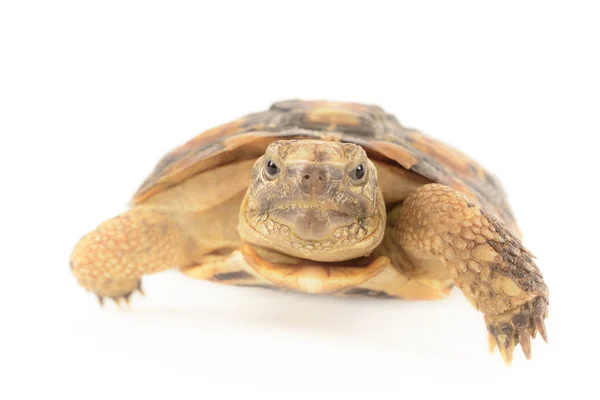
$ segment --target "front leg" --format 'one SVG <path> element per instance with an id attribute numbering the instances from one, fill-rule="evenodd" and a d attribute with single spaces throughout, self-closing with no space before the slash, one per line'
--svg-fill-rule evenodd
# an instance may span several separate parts
<path id="1" fill-rule="evenodd" d="M 102 305 L 104 298 L 111 298 L 117 302 L 121 299 L 129 300 L 129 296 L 136 290 L 141 291 L 141 279 L 143 275 L 159 272 L 170 268 L 184 266 L 187 261 L 185 254 L 185 240 L 180 228 L 167 213 L 145 209 L 134 209 L 103 223 L 95 230 L 84 236 L 76 245 L 70 258 L 71 271 L 82 287 L 95 293 Z"/>
<path id="2" fill-rule="evenodd" d="M 396 227 L 396 239 L 407 255 L 418 264 L 440 260 L 444 262 L 457 285 L 475 308 L 483 312 L 490 336 L 490 351 L 497 344 L 506 363 L 511 364 L 514 346 L 519 342 L 528 360 L 531 356 L 530 339 L 538 332 L 547 341 L 544 323 L 547 313 L 549 291 L 539 270 L 533 260 L 533 256 L 509 230 L 498 220 L 470 202 L 463 194 L 447 186 L 429 183 L 414 191 L 402 205 Z"/>

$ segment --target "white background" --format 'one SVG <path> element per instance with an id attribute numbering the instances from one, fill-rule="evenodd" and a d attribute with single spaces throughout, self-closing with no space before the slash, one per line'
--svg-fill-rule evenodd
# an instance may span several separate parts
<path id="1" fill-rule="evenodd" d="M 596 190 L 598 175 L 600 14 L 593 2 L 384 2 L 374 1 L 216 2 L 4 1 L 0 2 L 0 147 L 1 157 L 0 398 L 124 399 L 245 398 L 412 398 L 546 398 L 563 393 L 593 397 L 597 369 L 598 213 Z M 77 286 L 68 269 L 68 256 L 77 240 L 101 221 L 125 210 L 127 200 L 165 152 L 204 130 L 268 106 L 275 101 L 293 97 L 374 103 L 397 115 L 401 122 L 463 149 L 497 175 L 505 185 L 528 246 L 536 255 L 551 291 L 547 346 L 538 338 L 533 343 L 533 360 L 527 361 L 517 347 L 512 368 L 505 367 L 498 353 L 489 356 L 483 319 L 456 290 L 448 300 L 436 302 L 369 301 L 301 296 L 224 286 L 188 279 L 174 270 L 145 278 L 146 297 L 134 296 L 131 309 L 120 311 L 112 304 L 100 310 L 94 297 Z"/>

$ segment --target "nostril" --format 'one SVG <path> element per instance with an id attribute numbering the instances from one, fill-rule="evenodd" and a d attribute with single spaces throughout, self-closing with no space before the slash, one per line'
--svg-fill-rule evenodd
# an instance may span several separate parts
<path id="1" fill-rule="evenodd" d="M 310 179 L 310 175 L 306 174 L 303 176 L 304 181 L 305 180 L 309 180 Z"/>
<path id="2" fill-rule="evenodd" d="M 323 176 L 319 175 L 318 180 L 321 182 L 323 182 Z"/>

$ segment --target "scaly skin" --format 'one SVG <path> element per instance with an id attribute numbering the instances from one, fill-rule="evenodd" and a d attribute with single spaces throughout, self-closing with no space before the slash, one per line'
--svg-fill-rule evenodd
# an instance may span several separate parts
<path id="1" fill-rule="evenodd" d="M 397 242 L 413 260 L 443 259 L 457 285 L 474 307 L 483 313 L 492 341 L 490 351 L 494 348 L 492 344 L 497 344 L 506 363 L 511 364 L 514 346 L 519 342 L 527 358 L 531 357 L 530 336 L 535 337 L 537 330 L 546 339 L 544 319 L 547 315 L 547 308 L 549 291 L 538 268 L 534 263 L 532 254 L 522 246 L 521 242 L 496 219 L 468 201 L 462 193 L 443 185 L 428 184 L 414 191 L 402 205 L 396 227 Z"/>
<path id="2" fill-rule="evenodd" d="M 182 266 L 185 261 L 184 243 L 179 227 L 170 220 L 167 214 L 142 208 L 131 210 L 119 216 L 104 222 L 95 230 L 84 236 L 76 245 L 70 258 L 71 269 L 79 284 L 84 288 L 95 293 L 102 305 L 104 298 L 111 298 L 118 303 L 120 299 L 129 300 L 129 296 L 136 290 L 141 291 L 141 279 L 143 275 L 162 271 L 177 266 Z"/>
<path id="3" fill-rule="evenodd" d="M 306 140 L 276 141 L 268 146 L 265 155 L 257 160 L 253 167 L 252 180 L 240 210 L 239 233 L 244 241 L 253 245 L 268 248 L 294 257 L 324 262 L 337 262 L 368 256 L 382 241 L 385 229 L 386 218 L 385 203 L 378 184 L 376 167 L 368 158 L 364 148 L 354 144 Z M 275 174 L 271 175 L 268 171 L 269 164 L 278 165 Z M 363 170 L 359 178 L 352 177 L 358 166 Z"/>

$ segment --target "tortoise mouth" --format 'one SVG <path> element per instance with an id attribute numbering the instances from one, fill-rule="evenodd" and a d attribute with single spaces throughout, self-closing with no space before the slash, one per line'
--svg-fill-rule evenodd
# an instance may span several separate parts
<path id="1" fill-rule="evenodd" d="M 339 242 L 339 239 L 360 240 L 367 236 L 367 230 L 373 221 L 364 222 L 356 217 L 332 207 L 328 209 L 318 206 L 311 206 L 307 207 L 299 206 L 290 206 L 276 209 L 268 212 L 266 222 L 268 231 L 272 221 L 273 229 L 272 233 L 277 231 L 277 225 L 288 228 L 290 237 L 294 239 L 293 242 L 312 242 L 316 245 L 327 246 L 326 243 Z"/>
<path id="2" fill-rule="evenodd" d="M 350 216 L 336 210 L 326 211 L 300 207 L 292 207 L 264 213 L 250 213 L 246 219 L 246 228 L 253 231 L 249 242 L 262 247 L 272 249 L 293 256 L 315 261 L 329 262 L 339 262 L 367 255 L 371 251 L 365 251 L 366 248 L 372 249 L 374 242 L 380 241 L 385 223 L 378 215 L 362 219 Z"/>
<path id="3" fill-rule="evenodd" d="M 336 207 L 334 202 L 328 207 L 323 208 L 318 204 L 310 203 L 306 204 L 290 203 L 262 211 L 258 209 L 248 209 L 249 195 L 248 191 L 241 205 L 238 231 L 242 239 L 247 243 L 297 258 L 322 262 L 338 262 L 368 256 L 383 240 L 386 221 L 385 205 L 379 192 L 379 200 L 374 214 L 365 216 L 350 215 Z"/>

